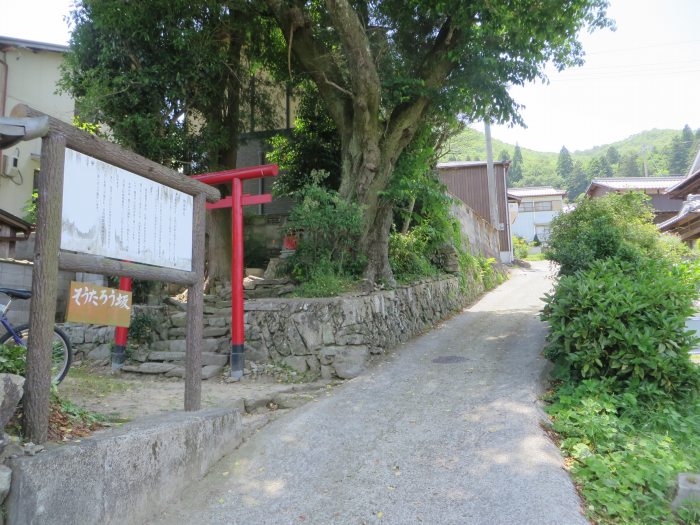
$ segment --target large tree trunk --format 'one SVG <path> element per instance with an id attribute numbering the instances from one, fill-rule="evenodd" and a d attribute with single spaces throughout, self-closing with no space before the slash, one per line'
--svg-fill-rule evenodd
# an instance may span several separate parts
<path id="1" fill-rule="evenodd" d="M 227 102 L 224 108 L 217 107 L 213 108 L 208 121 L 211 125 L 216 126 L 218 133 L 227 138 L 226 142 L 215 151 L 210 152 L 210 166 L 213 170 L 232 169 L 237 166 L 238 137 L 239 133 L 241 84 L 240 79 L 235 72 L 240 70 L 243 41 L 235 33 L 227 36 L 230 40 L 228 51 L 229 61 L 232 65 L 231 70 L 225 79 L 221 79 L 220 84 L 227 94 Z M 231 209 L 220 209 L 207 212 L 207 275 L 210 283 L 216 280 L 223 280 L 230 281 L 232 264 Z M 222 196 L 230 194 L 227 187 L 221 187 Z"/>

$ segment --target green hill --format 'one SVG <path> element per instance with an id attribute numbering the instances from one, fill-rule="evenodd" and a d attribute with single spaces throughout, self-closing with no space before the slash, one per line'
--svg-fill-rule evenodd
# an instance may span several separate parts
<path id="1" fill-rule="evenodd" d="M 645 172 L 649 176 L 684 175 L 700 144 L 700 130 L 694 134 L 687 128 L 685 137 L 682 130 L 652 129 L 631 136 L 623 140 L 585 150 L 570 152 L 573 162 L 579 162 L 589 182 L 591 178 L 605 176 L 643 176 Z M 571 188 L 567 188 L 566 183 L 556 172 L 558 153 L 536 151 L 521 147 L 523 179 L 509 183 L 514 186 L 552 185 L 570 190 L 570 193 L 578 193 Z M 443 161 L 460 160 L 486 160 L 485 137 L 483 133 L 472 128 L 468 128 L 451 139 L 444 151 Z M 513 159 L 515 146 L 493 138 L 494 159 L 499 160 L 503 158 Z M 618 153 L 608 152 L 612 147 Z M 683 151 L 678 153 L 680 147 Z"/>

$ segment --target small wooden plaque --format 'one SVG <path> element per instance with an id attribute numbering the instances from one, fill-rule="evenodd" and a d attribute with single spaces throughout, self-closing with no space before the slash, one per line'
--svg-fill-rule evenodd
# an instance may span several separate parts
<path id="1" fill-rule="evenodd" d="M 126 291 L 94 285 L 89 283 L 71 282 L 66 320 L 72 322 L 126 327 L 130 326 L 132 294 L 130 291 Z"/>

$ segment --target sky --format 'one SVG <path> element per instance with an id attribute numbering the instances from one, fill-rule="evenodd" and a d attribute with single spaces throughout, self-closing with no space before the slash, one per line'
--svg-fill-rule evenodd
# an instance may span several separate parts
<path id="1" fill-rule="evenodd" d="M 563 145 L 573 151 L 610 143 L 652 128 L 681 129 L 686 123 L 694 130 L 700 127 L 700 33 L 696 32 L 700 21 L 700 0 L 612 0 L 607 14 L 616 21 L 617 31 L 604 30 L 581 35 L 586 57 L 585 66 L 560 73 L 548 68 L 549 83 L 511 87 L 511 95 L 526 108 L 521 113 L 528 128 L 492 126 L 492 136 L 506 142 L 541 151 L 559 151 Z M 0 21 L 0 35 L 56 44 L 68 44 L 69 30 L 66 19 L 74 0 L 22 0 L 5 3 Z"/>

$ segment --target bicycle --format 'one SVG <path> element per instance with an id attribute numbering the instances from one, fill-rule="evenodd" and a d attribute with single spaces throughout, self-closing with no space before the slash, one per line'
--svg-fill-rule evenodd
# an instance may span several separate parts
<path id="1" fill-rule="evenodd" d="M 32 295 L 31 291 L 6 288 L 0 288 L 0 294 L 6 295 L 9 299 L 5 306 L 0 305 L 0 322 L 7 332 L 0 339 L 0 346 L 10 347 L 21 346 L 26 350 L 30 328 L 28 324 L 24 324 L 14 327 L 7 318 L 7 312 L 13 299 L 25 300 L 30 299 Z M 54 326 L 52 344 L 52 361 L 51 370 L 53 383 L 58 384 L 64 379 L 70 368 L 72 361 L 72 350 L 68 336 L 61 330 Z"/>

